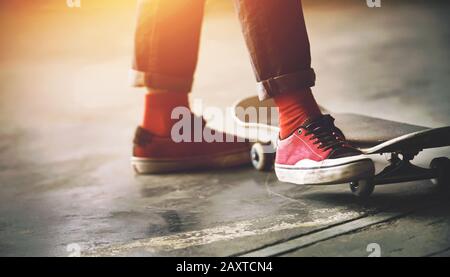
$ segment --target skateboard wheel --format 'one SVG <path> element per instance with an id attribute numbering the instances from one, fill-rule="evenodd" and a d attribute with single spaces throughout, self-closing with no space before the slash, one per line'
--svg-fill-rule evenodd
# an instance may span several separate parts
<path id="1" fill-rule="evenodd" d="M 445 188 L 449 188 L 450 184 L 450 159 L 449 159 L 445 157 L 440 157 L 432 160 L 430 164 L 430 168 L 431 168 L 435 175 L 435 179 L 437 183 L 438 186 Z"/>
<path id="2" fill-rule="evenodd" d="M 370 196 L 373 193 L 374 189 L 374 185 L 372 180 L 371 179 L 368 179 L 364 180 L 354 181 L 350 183 L 350 188 L 353 194 L 354 195 L 360 198 L 366 198 Z"/>
<path id="3" fill-rule="evenodd" d="M 251 157 L 252 164 L 254 168 L 260 171 L 268 171 L 272 169 L 274 164 L 275 155 L 276 154 L 265 151 L 264 146 L 260 143 L 257 142 L 252 145 L 250 153 Z"/>

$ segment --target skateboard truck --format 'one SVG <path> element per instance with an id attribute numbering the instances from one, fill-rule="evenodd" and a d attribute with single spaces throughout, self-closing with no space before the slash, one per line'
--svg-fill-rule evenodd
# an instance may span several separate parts
<path id="1" fill-rule="evenodd" d="M 430 168 L 425 168 L 417 166 L 411 163 L 414 158 L 422 149 L 417 150 L 410 150 L 407 152 L 396 152 L 390 153 L 389 165 L 385 167 L 382 171 L 375 175 L 373 179 L 351 182 L 350 187 L 352 193 L 359 197 L 364 198 L 370 196 L 374 189 L 375 185 L 379 185 L 406 182 L 420 180 L 435 179 L 438 186 L 442 188 L 447 188 L 450 184 L 450 160 L 445 157 L 441 157 L 433 159 L 430 164 Z"/>
<path id="2" fill-rule="evenodd" d="M 432 169 L 428 169 L 420 167 L 415 165 L 410 162 L 421 151 L 413 151 L 415 152 L 401 153 L 391 153 L 391 157 L 389 160 L 389 165 L 384 168 L 381 172 L 374 176 L 374 184 L 377 185 L 393 183 L 404 182 L 416 180 L 427 179 L 431 179 L 435 177 Z"/>

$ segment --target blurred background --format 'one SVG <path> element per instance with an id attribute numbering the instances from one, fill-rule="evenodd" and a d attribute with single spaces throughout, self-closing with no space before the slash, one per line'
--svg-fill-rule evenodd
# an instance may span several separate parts
<path id="1" fill-rule="evenodd" d="M 143 90 L 130 87 L 129 72 L 132 56 L 136 1 L 122 0 L 81 0 L 81 8 L 68 8 L 65 0 L 19 1 L 0 1 L 0 253 L 5 255 L 18 254 L 64 254 L 64 245 L 78 240 L 90 246 L 129 241 L 173 232 L 168 221 L 161 221 L 157 228 L 148 222 L 160 222 L 150 203 L 161 203 L 170 191 L 180 191 L 178 177 L 158 176 L 136 181 L 128 165 L 134 128 L 140 123 L 144 96 Z M 448 18 L 450 7 L 448 1 L 382 0 L 382 7 L 370 9 L 363 0 L 303 0 L 305 15 L 312 48 L 313 66 L 317 74 L 317 85 L 313 90 L 320 104 L 333 111 L 355 112 L 410 123 L 435 127 L 450 124 L 450 26 Z M 225 108 L 241 97 L 255 94 L 255 80 L 231 0 L 208 0 L 199 63 L 192 98 L 201 98 L 205 105 Z M 183 176 L 195 187 L 210 182 L 224 182 L 236 176 L 248 176 L 252 170 L 248 169 L 238 173 Z M 211 221 L 195 224 L 191 217 L 186 230 L 214 225 L 214 211 L 232 221 L 245 215 L 224 215 L 224 211 L 237 204 L 226 202 L 229 196 L 215 202 L 221 209 L 212 210 Z M 201 190 L 176 198 L 182 202 L 167 204 L 173 210 L 180 211 L 181 225 L 183 221 L 183 210 L 189 210 Z M 280 211 L 252 207 L 249 217 L 270 216 Z M 239 191 L 236 195 L 251 195 L 257 188 Z M 175 186 L 161 192 L 162 183 Z"/>

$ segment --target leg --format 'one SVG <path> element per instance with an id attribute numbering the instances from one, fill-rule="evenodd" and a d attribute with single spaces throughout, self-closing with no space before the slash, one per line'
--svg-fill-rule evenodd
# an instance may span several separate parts
<path id="1" fill-rule="evenodd" d="M 279 109 L 280 139 L 277 145 L 275 168 L 278 178 L 282 181 L 300 184 L 324 184 L 350 182 L 373 176 L 374 170 L 373 162 L 369 158 L 362 156 L 360 151 L 347 144 L 341 131 L 334 126 L 334 119 L 328 115 L 322 115 L 310 89 L 315 84 L 315 75 L 311 65 L 310 47 L 300 0 L 235 0 L 236 5 L 258 83 L 258 91 L 260 99 L 273 98 Z"/>
<path id="2" fill-rule="evenodd" d="M 182 0 L 139 0 L 138 17 L 135 36 L 135 53 L 133 67 L 135 86 L 147 87 L 148 93 L 145 98 L 144 115 L 142 127 L 156 135 L 169 136 L 171 128 L 174 122 L 171 118 L 172 109 L 180 106 L 189 107 L 188 94 L 192 88 L 193 77 L 197 62 L 200 36 L 204 7 L 204 0 L 194 0 L 190 1 Z"/>
<path id="3" fill-rule="evenodd" d="M 250 55 L 258 84 L 258 93 L 261 100 L 273 97 L 280 110 L 280 137 L 286 138 L 308 119 L 319 116 L 320 111 L 310 89 L 315 83 L 315 74 L 311 66 L 310 46 L 300 0 L 286 0 L 282 2 L 273 0 L 254 1 L 250 0 L 236 0 L 235 2 Z"/>
<path id="4" fill-rule="evenodd" d="M 204 0 L 139 0 L 138 17 L 135 40 L 135 57 L 133 66 L 135 78 L 135 86 L 145 87 L 149 90 L 146 96 L 144 118 L 142 126 L 137 128 L 134 141 L 132 164 L 138 173 L 157 173 L 209 167 L 226 167 L 249 163 L 248 145 L 242 142 L 226 143 L 219 141 L 212 142 L 203 140 L 204 133 L 212 137 L 225 137 L 222 133 L 208 129 L 202 120 L 193 116 L 189 109 L 188 94 L 191 90 L 193 77 L 197 62 L 200 35 L 204 6 Z M 171 118 L 175 107 L 184 112 L 182 120 L 188 120 L 187 127 L 181 130 L 188 135 L 188 141 L 179 141 L 171 134 L 181 120 Z M 201 141 L 191 140 L 191 133 L 197 140 L 200 133 Z"/>
<path id="5" fill-rule="evenodd" d="M 197 62 L 200 34 L 203 16 L 204 6 L 204 0 L 192 0 L 188 1 L 184 0 L 140 0 L 138 8 L 138 17 L 135 36 L 135 52 L 133 68 L 135 71 L 135 86 L 143 86 L 154 89 L 185 93 L 190 92 Z"/>
<path id="6" fill-rule="evenodd" d="M 283 93 L 304 90 L 314 85 L 315 81 L 315 76 L 314 71 L 311 67 L 311 62 L 310 47 L 300 0 L 285 0 L 281 2 L 274 0 L 236 0 L 235 3 L 238 12 L 247 46 L 251 57 L 253 66 L 258 83 L 258 92 L 261 100 Z"/>

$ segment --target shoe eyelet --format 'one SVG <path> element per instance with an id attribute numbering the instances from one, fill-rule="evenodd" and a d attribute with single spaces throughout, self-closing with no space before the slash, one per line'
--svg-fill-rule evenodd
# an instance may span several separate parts
<path id="1" fill-rule="evenodd" d="M 298 129 L 297 133 L 300 135 L 302 134 L 302 129 Z"/>

